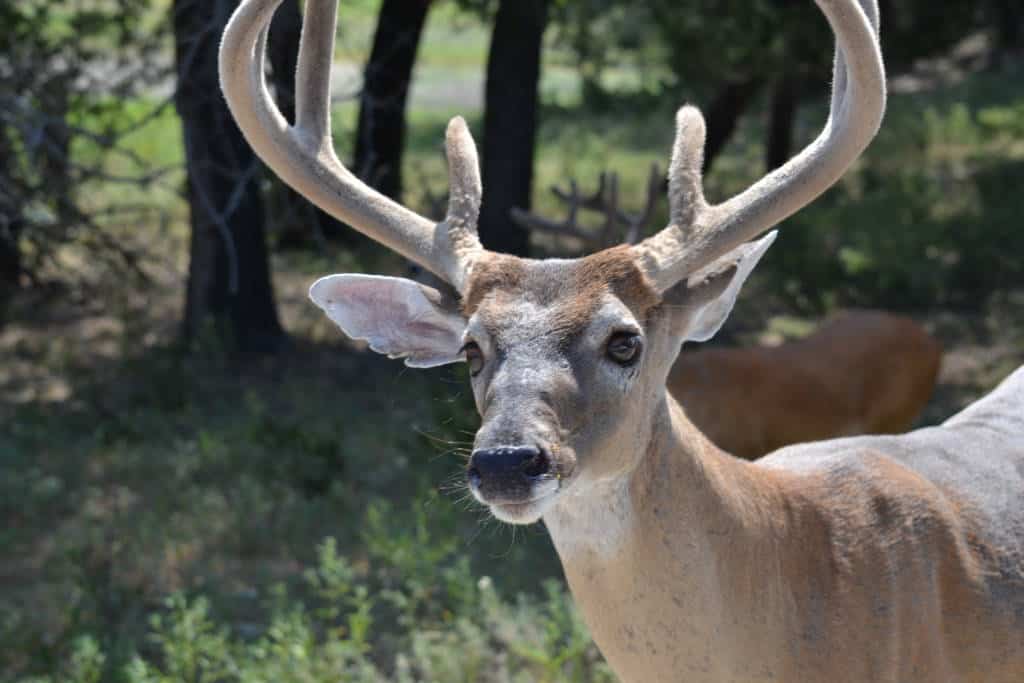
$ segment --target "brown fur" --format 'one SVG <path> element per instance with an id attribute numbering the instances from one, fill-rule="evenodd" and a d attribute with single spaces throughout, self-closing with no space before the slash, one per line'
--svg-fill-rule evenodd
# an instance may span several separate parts
<path id="1" fill-rule="evenodd" d="M 735 349 L 700 349 L 683 352 L 674 364 L 667 382 L 669 391 L 683 405 L 694 424 L 717 445 L 740 458 L 753 459 L 790 444 L 865 433 L 899 433 L 910 428 L 931 396 L 941 363 L 941 346 L 913 320 L 877 311 L 849 311 L 836 316 L 807 338 L 775 347 Z"/>
<path id="2" fill-rule="evenodd" d="M 521 286 L 526 274 L 526 262 L 516 257 L 502 254 L 490 253 L 484 257 L 478 258 L 471 269 L 465 292 L 462 297 L 462 314 L 468 318 L 474 314 L 485 296 L 495 290 L 500 290 L 513 296 L 523 291 Z"/>
<path id="3" fill-rule="evenodd" d="M 553 268 L 550 262 L 534 261 L 501 254 L 489 254 L 479 260 L 471 272 L 461 309 L 467 318 L 478 312 L 483 301 L 489 297 L 504 303 L 486 315 L 490 321 L 489 328 L 495 328 L 508 316 L 513 316 L 516 303 L 526 300 L 548 307 L 557 307 L 558 315 L 552 322 L 553 327 L 544 332 L 566 339 L 578 334 L 588 323 L 604 294 L 611 293 L 621 300 L 642 320 L 648 310 L 660 302 L 660 298 L 636 263 L 628 246 L 605 250 L 568 263 L 571 271 L 566 275 L 561 268 Z"/>
<path id="4" fill-rule="evenodd" d="M 977 681 L 1010 683 L 1024 679 L 1024 631 L 994 613 L 987 594 L 998 550 L 980 550 L 975 544 L 984 519 L 954 495 L 865 443 L 856 458 L 803 473 L 758 467 L 728 457 L 700 435 L 671 401 L 657 417 L 656 437 L 633 475 L 629 486 L 633 532 L 611 556 L 566 543 L 567 526 L 559 509 L 545 518 L 556 541 L 572 591 L 602 652 L 624 681 Z"/>

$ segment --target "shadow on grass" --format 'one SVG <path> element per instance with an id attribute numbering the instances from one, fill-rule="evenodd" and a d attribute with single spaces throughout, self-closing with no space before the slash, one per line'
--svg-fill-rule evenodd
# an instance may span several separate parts
<path id="1" fill-rule="evenodd" d="M 374 566 L 384 587 L 387 575 L 434 577 L 465 561 L 472 576 L 492 575 L 502 594 L 539 593 L 544 579 L 561 575 L 543 529 L 512 530 L 487 521 L 461 488 L 462 459 L 477 418 L 460 371 L 411 371 L 395 362 L 337 347 L 295 341 L 289 350 L 273 358 L 233 360 L 212 350 L 189 357 L 172 348 L 141 345 L 133 354 L 66 362 L 60 369 L 68 386 L 60 400 L 0 403 L 5 429 L 0 431 L 0 516 L 9 521 L 0 532 L 0 632 L 0 672 L 34 668 L 61 655 L 77 633 L 100 633 L 114 651 L 129 652 L 145 646 L 145 619 L 174 592 L 202 593 L 231 625 L 260 624 L 266 615 L 261 602 L 277 582 L 302 589 L 304 572 L 316 563 L 315 548 L 326 537 L 336 538 L 338 549 L 356 568 Z"/>

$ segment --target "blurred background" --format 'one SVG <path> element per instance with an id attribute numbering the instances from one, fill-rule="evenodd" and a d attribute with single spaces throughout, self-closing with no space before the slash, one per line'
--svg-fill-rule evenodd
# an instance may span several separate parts
<path id="1" fill-rule="evenodd" d="M 462 368 L 414 372 L 348 342 L 305 298 L 310 281 L 330 272 L 408 273 L 408 265 L 315 209 L 284 186 L 255 159 L 227 114 L 216 80 L 216 49 L 235 0 L 5 0 L 0 9 L 0 681 L 613 681 L 576 614 L 543 527 L 510 528 L 489 520 L 461 485 L 463 460 L 477 421 Z M 667 210 L 660 173 L 667 163 L 675 109 L 685 100 L 701 105 L 709 121 L 708 198 L 723 199 L 783 162 L 816 135 L 826 116 L 832 45 L 827 26 L 811 0 L 356 0 L 342 3 L 334 75 L 334 127 L 339 156 L 368 183 L 429 216 L 444 210 L 443 129 L 452 114 L 466 115 L 481 147 L 485 196 L 480 228 L 485 247 L 526 255 L 570 255 L 587 250 L 603 216 L 595 211 L 563 233 L 523 228 L 509 214 L 514 206 L 561 224 L 567 212 L 550 185 L 593 193 L 603 172 L 618 208 L 643 218 L 641 232 L 664 226 Z M 882 36 L 892 92 L 887 117 L 877 141 L 838 186 L 786 224 L 716 344 L 776 344 L 808 334 L 828 314 L 847 307 L 879 308 L 910 315 L 943 344 L 943 370 L 920 424 L 940 423 L 1024 361 L 1024 5 L 1017 0 L 882 1 Z M 270 34 L 268 78 L 283 112 L 291 116 L 301 12 L 298 0 L 283 0 Z"/>

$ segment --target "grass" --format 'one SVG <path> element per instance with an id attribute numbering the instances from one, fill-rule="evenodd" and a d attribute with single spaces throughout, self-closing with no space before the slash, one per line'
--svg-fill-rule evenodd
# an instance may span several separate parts
<path id="1" fill-rule="evenodd" d="M 547 539 L 534 529 L 517 540 L 506 527 L 479 528 L 479 514 L 466 514 L 464 495 L 454 481 L 461 471 L 460 447 L 473 425 L 471 407 L 447 374 L 412 374 L 343 349 L 300 344 L 288 355 L 243 370 L 226 361 L 185 359 L 172 350 L 151 348 L 137 355 L 128 350 L 109 368 L 94 358 L 62 368 L 72 387 L 63 401 L 5 406 L 4 423 L 13 426 L 0 436 L 0 511 L 8 521 L 0 538 L 6 556 L 0 588 L 1 672 L 23 676 L 69 662 L 84 637 L 105 652 L 104 676 L 121 677 L 135 655 L 152 655 L 145 631 L 169 595 L 178 595 L 169 612 L 196 608 L 192 596 L 207 596 L 211 620 L 237 629 L 247 623 L 272 623 L 279 615 L 265 606 L 276 589 L 296 592 L 289 609 L 308 597 L 308 572 L 325 564 L 314 552 L 322 539 L 333 538 L 331 547 L 366 593 L 364 606 L 378 626 L 363 655 L 385 674 L 361 680 L 391 680 L 399 653 L 414 658 L 412 639 L 424 628 L 444 629 L 473 615 L 461 595 L 483 575 L 502 573 L 502 596 L 539 592 L 544 578 L 558 575 Z M 329 618 L 317 618 L 315 648 L 331 648 L 328 628 L 341 628 Z M 495 610 L 519 609 L 494 591 Z M 451 584 L 434 585 L 449 572 Z M 521 604 L 544 610 L 535 600 Z M 549 599 L 565 599 L 563 590 Z"/>

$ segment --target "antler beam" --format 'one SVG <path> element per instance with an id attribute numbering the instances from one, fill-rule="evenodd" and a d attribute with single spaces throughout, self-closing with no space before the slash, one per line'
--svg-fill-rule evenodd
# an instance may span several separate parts
<path id="1" fill-rule="evenodd" d="M 878 40 L 878 0 L 859 0 L 859 4 L 834 0 L 816 0 L 837 37 L 830 115 L 820 135 L 798 155 L 738 195 L 719 205 L 709 205 L 704 197 L 701 170 L 706 127 L 700 113 L 695 107 L 685 106 L 677 114 L 677 130 L 669 176 L 670 226 L 636 246 L 636 250 L 645 270 L 661 291 L 667 289 L 684 277 L 767 230 L 805 206 L 836 182 L 867 146 L 881 124 L 886 98 L 885 76 Z"/>
<path id="2" fill-rule="evenodd" d="M 441 277 L 461 291 L 473 260 L 482 250 L 476 230 L 482 192 L 476 148 L 465 122 L 458 116 L 449 123 L 446 136 L 446 149 L 449 166 L 450 197 L 446 219 L 438 224 L 404 207 L 365 185 L 338 160 L 333 148 L 330 111 L 330 71 L 333 59 L 337 0 L 307 0 L 301 37 L 297 73 L 297 115 L 294 127 L 288 124 L 271 98 L 264 77 L 265 44 L 272 16 L 282 0 L 244 0 L 231 18 L 223 36 L 219 60 L 221 86 L 233 116 L 252 148 L 284 181 L 333 216 Z"/>

